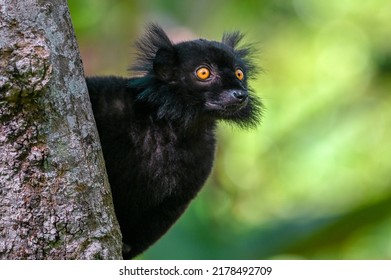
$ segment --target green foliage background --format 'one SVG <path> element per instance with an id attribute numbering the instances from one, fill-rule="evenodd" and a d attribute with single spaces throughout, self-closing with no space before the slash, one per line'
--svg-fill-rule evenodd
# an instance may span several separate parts
<path id="1" fill-rule="evenodd" d="M 266 108 L 262 125 L 255 131 L 244 131 L 224 125 L 219 129 L 219 143 L 214 170 L 206 185 L 185 214 L 169 233 L 140 258 L 149 259 L 391 259 L 391 23 L 391 1 L 385 0 L 360 1 L 344 0 L 312 1 L 308 0 L 274 1 L 196 0 L 172 1 L 68 0 L 87 75 L 117 74 L 123 76 L 132 60 L 132 43 L 143 31 L 146 23 L 152 21 L 161 24 L 176 41 L 199 37 L 219 40 L 224 31 L 239 30 L 247 34 L 246 41 L 255 44 L 260 51 L 255 57 L 263 71 L 252 85 L 265 104 Z"/>

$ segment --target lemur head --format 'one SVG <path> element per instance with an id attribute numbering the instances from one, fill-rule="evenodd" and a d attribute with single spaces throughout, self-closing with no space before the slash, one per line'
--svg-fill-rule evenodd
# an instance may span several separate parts
<path id="1" fill-rule="evenodd" d="M 255 68 L 250 59 L 251 51 L 249 47 L 237 48 L 244 35 L 238 32 L 224 34 L 221 42 L 200 39 L 173 44 L 163 30 L 158 25 L 150 25 L 146 36 L 136 43 L 139 50 L 137 64 L 130 69 L 142 73 L 142 77 L 131 81 L 131 85 L 141 88 L 138 99 L 154 105 L 157 109 L 158 118 L 183 119 L 187 121 L 197 120 L 201 118 L 232 121 L 244 127 L 255 126 L 258 122 L 261 109 L 261 103 L 252 93 L 248 86 L 248 82 L 254 73 Z"/>

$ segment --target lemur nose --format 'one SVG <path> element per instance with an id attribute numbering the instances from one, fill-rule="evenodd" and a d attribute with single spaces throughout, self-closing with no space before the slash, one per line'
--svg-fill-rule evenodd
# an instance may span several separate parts
<path id="1" fill-rule="evenodd" d="M 245 99 L 249 96 L 248 95 L 246 91 L 236 90 L 232 92 L 232 95 L 237 99 L 240 101 L 242 101 L 247 100 Z"/>

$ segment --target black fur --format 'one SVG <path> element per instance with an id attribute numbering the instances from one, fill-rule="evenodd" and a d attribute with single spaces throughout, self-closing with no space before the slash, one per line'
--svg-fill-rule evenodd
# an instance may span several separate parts
<path id="1" fill-rule="evenodd" d="M 254 127 L 259 121 L 261 104 L 248 88 L 247 83 L 254 69 L 249 56 L 251 52 L 249 48 L 237 47 L 243 36 L 239 33 L 224 34 L 222 42 L 209 41 L 201 39 L 173 44 L 161 28 L 156 25 L 150 25 L 146 35 L 137 44 L 139 54 L 136 65 L 131 68 L 139 76 L 134 78 L 106 77 L 86 78 L 93 110 L 103 150 L 108 175 L 112 190 L 115 209 L 123 237 L 124 247 L 123 254 L 125 258 L 132 258 L 141 253 L 162 236 L 180 216 L 201 188 L 211 171 L 215 152 L 215 130 L 218 119 L 235 123 L 242 127 Z M 196 77 L 196 69 L 201 66 L 210 68 L 211 74 L 209 79 L 202 81 Z M 244 73 L 244 79 L 240 81 L 234 74 L 239 67 Z"/>

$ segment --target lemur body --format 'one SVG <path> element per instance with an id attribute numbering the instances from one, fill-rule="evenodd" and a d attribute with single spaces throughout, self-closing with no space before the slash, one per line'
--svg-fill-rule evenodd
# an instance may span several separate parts
<path id="1" fill-rule="evenodd" d="M 132 69 L 141 72 L 143 76 L 132 78 L 108 77 L 86 78 L 93 110 L 101 142 L 109 180 L 112 190 L 115 212 L 120 225 L 124 243 L 123 258 L 132 258 L 141 253 L 164 234 L 180 216 L 205 182 L 212 169 L 216 143 L 215 132 L 217 121 L 222 120 L 231 121 L 243 127 L 255 126 L 259 119 L 261 103 L 252 95 L 247 86 L 247 80 L 254 67 L 248 59 L 249 52 L 248 48 L 236 49 L 242 36 L 238 33 L 224 35 L 222 43 L 200 39 L 174 45 L 160 27 L 152 25 L 143 39 L 138 42 L 139 54 L 138 63 Z"/>

